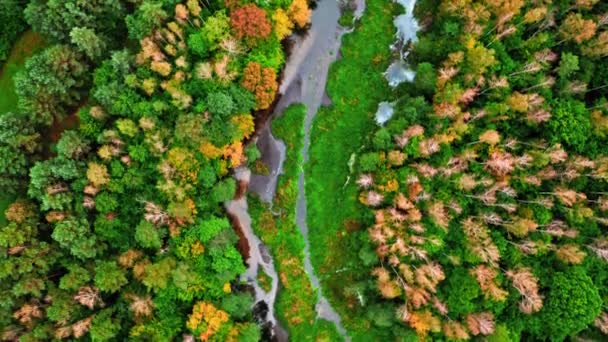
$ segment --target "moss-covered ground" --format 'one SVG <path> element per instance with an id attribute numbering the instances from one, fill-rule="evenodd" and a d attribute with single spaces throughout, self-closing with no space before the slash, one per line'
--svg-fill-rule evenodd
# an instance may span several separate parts
<path id="1" fill-rule="evenodd" d="M 359 284 L 369 277 L 368 269 L 363 267 L 359 255 L 363 241 L 367 240 L 360 223 L 362 211 L 357 208 L 357 190 L 349 170 L 349 162 L 356 154 L 375 125 L 373 118 L 379 102 L 389 98 L 392 92 L 383 76 L 390 62 L 391 55 L 389 46 L 394 40 L 393 18 L 399 9 L 393 2 L 381 0 L 367 0 L 364 16 L 356 23 L 354 32 L 344 36 L 341 51 L 341 58 L 332 65 L 327 86 L 328 95 L 333 102 L 332 106 L 322 108 L 315 118 L 311 134 L 311 145 L 309 161 L 306 166 L 306 190 L 308 206 L 307 219 L 310 232 L 312 262 L 320 278 L 324 293 L 341 316 L 344 325 L 354 341 L 373 341 L 382 340 L 382 328 L 372 324 L 372 317 L 368 317 L 364 299 L 360 295 L 365 289 L 358 289 Z"/>

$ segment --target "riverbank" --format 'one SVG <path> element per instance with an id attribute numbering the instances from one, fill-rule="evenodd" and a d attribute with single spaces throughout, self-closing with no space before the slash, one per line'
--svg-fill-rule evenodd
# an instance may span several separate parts
<path id="1" fill-rule="evenodd" d="M 296 208 L 298 189 L 298 175 L 302 166 L 303 158 L 301 152 L 303 146 L 304 130 L 304 124 L 307 108 L 303 105 L 299 104 L 288 107 L 282 116 L 275 118 L 272 122 L 272 131 L 276 138 L 282 140 L 286 146 L 286 155 L 283 164 L 283 172 L 278 179 L 276 192 L 272 205 L 264 202 L 256 195 L 249 195 L 249 211 L 255 233 L 270 248 L 279 275 L 281 286 L 276 303 L 276 310 L 280 320 L 287 329 L 292 341 L 340 341 L 341 337 L 332 323 L 316 317 L 315 306 L 317 299 L 317 293 L 313 288 L 304 267 L 304 240 L 296 223 Z"/>
<path id="2" fill-rule="evenodd" d="M 340 52 L 341 58 L 331 66 L 327 90 L 332 106 L 320 109 L 313 123 L 309 161 L 306 165 L 306 191 L 308 198 L 307 215 L 312 261 L 327 297 L 341 315 L 343 323 L 353 340 L 373 340 L 383 337 L 382 328 L 372 323 L 374 319 L 365 305 L 365 288 L 360 288 L 359 282 L 369 278 L 368 270 L 361 266 L 363 262 L 359 255 L 366 238 L 364 229 L 360 224 L 362 212 L 357 208 L 357 191 L 349 169 L 349 162 L 375 126 L 374 117 L 378 104 L 392 92 L 383 75 L 392 60 L 389 46 L 393 43 L 395 34 L 393 18 L 401 9 L 396 3 L 380 0 L 367 0 L 366 11 L 351 33 L 344 36 Z"/>

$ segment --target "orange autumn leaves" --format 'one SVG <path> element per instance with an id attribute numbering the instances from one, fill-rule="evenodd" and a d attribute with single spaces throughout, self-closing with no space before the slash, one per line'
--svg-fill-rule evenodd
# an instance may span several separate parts
<path id="1" fill-rule="evenodd" d="M 273 28 L 267 12 L 253 3 L 249 3 L 237 8 L 233 9 L 230 15 L 230 19 L 231 25 L 235 34 L 238 39 L 245 39 L 249 44 L 255 45 L 259 40 L 269 38 Z M 310 21 L 311 11 L 306 0 L 294 0 L 287 10 L 279 8 L 272 16 L 276 26 L 277 36 L 282 39 L 289 34 L 295 25 L 300 28 L 304 28 Z"/>
<path id="2" fill-rule="evenodd" d="M 230 19 L 231 25 L 235 34 L 238 39 L 244 39 L 253 45 L 258 40 L 267 38 L 273 29 L 265 11 L 254 4 L 247 4 L 232 11 L 230 15 Z"/>
<path id="3" fill-rule="evenodd" d="M 288 14 L 290 18 L 298 27 L 303 28 L 310 22 L 311 12 L 308 6 L 307 0 L 293 0 L 289 9 Z"/>
<path id="4" fill-rule="evenodd" d="M 261 40 L 268 38 L 272 32 L 273 26 L 267 12 L 254 4 L 247 4 L 240 7 L 233 9 L 230 15 L 230 20 L 232 28 L 236 37 L 244 40 L 250 45 L 254 45 Z M 262 110 L 270 107 L 275 98 L 278 87 L 276 71 L 269 67 L 265 67 L 256 62 L 249 62 L 243 71 L 242 85 L 256 96 L 257 104 L 256 110 Z M 287 10 L 277 9 L 271 17 L 274 22 L 275 35 L 281 40 L 290 34 L 295 26 L 303 29 L 310 21 L 311 12 L 306 0 L 294 0 Z"/>
<path id="5" fill-rule="evenodd" d="M 250 91 L 255 95 L 257 102 L 257 109 L 265 109 L 269 108 L 275 98 L 276 93 L 278 89 L 278 84 L 276 80 L 276 73 L 272 68 L 264 67 L 258 63 L 254 62 L 250 62 L 245 68 L 243 74 L 243 79 L 242 83 L 243 87 Z"/>
<path id="6" fill-rule="evenodd" d="M 208 341 L 220 328 L 222 324 L 228 322 L 229 316 L 226 312 L 218 309 L 211 303 L 205 302 L 197 302 L 195 305 L 187 323 L 187 327 L 193 331 L 200 332 L 199 338 L 203 341 Z"/>
<path id="7" fill-rule="evenodd" d="M 221 147 L 218 147 L 209 142 L 205 142 L 201 143 L 199 150 L 207 159 L 216 159 L 222 157 L 228 162 L 230 168 L 235 168 L 241 165 L 246 159 L 244 153 L 242 141 L 239 140 Z M 249 114 L 243 114 L 231 118 L 230 120 L 232 124 L 236 126 L 237 129 L 245 139 L 250 137 L 254 130 L 254 125 L 253 117 Z"/>

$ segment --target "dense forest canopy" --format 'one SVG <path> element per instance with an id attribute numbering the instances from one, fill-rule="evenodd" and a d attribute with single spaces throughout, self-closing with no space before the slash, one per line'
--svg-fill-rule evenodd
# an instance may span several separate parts
<path id="1" fill-rule="evenodd" d="M 358 158 L 360 202 L 368 208 L 366 217 L 369 246 L 360 253 L 375 279 L 383 312 L 393 312 L 385 325 L 404 324 L 414 330 L 419 338 L 469 339 L 478 336 L 490 336 L 497 341 L 541 339 L 560 340 L 571 337 L 602 339 L 601 333 L 608 333 L 606 306 L 608 198 L 608 162 L 606 84 L 608 45 L 608 5 L 597 1 L 420 1 L 417 9 L 423 28 L 409 60 L 417 65 L 416 80 L 397 89 L 395 116 L 369 138 L 366 150 Z"/>
<path id="2" fill-rule="evenodd" d="M 75 1 L 33 0 L 24 6 L 2 0 L 2 15 L 17 21 L 4 27 L 16 35 L 26 21 L 51 44 L 28 60 L 14 79 L 19 106 L 0 116 L 0 169 L 2 189 L 19 197 L 6 211 L 7 224 L 0 229 L 0 326 L 3 340 L 36 341 L 58 339 L 125 340 L 169 340 L 258 341 L 262 334 L 251 313 L 252 297 L 237 280 L 246 268 L 235 246 L 238 239 L 223 210 L 222 203 L 233 198 L 237 185 L 231 177 L 231 169 L 255 161 L 260 152 L 244 144 L 254 131 L 253 110 L 269 108 L 277 92 L 277 74 L 285 61 L 281 41 L 295 29 L 306 27 L 311 13 L 303 0 L 250 3 L 235 1 L 123 1 L 119 0 Z M 78 122 L 66 131 L 66 122 Z M 5 34 L 2 39 L 15 39 Z"/>
<path id="3" fill-rule="evenodd" d="M 245 185 L 232 177 L 236 168 L 247 167 L 260 174 L 269 173 L 254 142 L 259 122 L 273 110 L 286 57 L 285 39 L 309 27 L 312 13 L 307 0 L 0 0 L 0 207 L 7 208 L 0 217 L 0 341 L 86 340 L 201 341 L 257 341 L 271 339 L 267 324 L 255 314 L 253 292 L 246 284 L 242 232 L 223 206 L 236 197 L 249 201 L 250 229 L 259 235 L 276 267 L 274 277 L 259 271 L 255 280 L 264 289 L 280 282 L 275 312 L 292 340 L 342 341 L 340 318 L 353 341 L 522 341 L 605 340 L 608 335 L 608 87 L 608 2 L 597 0 L 368 0 L 362 17 L 358 17 L 355 1 L 341 1 L 342 16 L 335 34 L 346 32 L 338 61 L 330 68 L 326 96 L 311 129 L 308 124 L 316 114 L 304 105 L 290 106 L 267 127 L 287 146 L 275 194 L 269 204 L 252 194 L 242 198 Z M 321 318 L 318 301 L 326 296 L 341 317 L 330 321 Z M 313 267 L 323 288 L 316 289 L 308 270 Z M 308 214 L 304 235 L 299 218 Z"/>

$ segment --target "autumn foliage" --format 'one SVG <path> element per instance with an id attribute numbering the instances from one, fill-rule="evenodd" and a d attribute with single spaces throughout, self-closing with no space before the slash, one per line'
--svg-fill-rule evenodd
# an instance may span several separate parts
<path id="1" fill-rule="evenodd" d="M 596 267 L 605 269 L 608 256 L 605 229 L 608 224 L 608 159 L 606 155 L 604 90 L 590 97 L 583 72 L 585 53 L 594 59 L 604 47 L 595 43 L 606 39 L 604 25 L 608 24 L 605 5 L 600 11 L 596 1 L 582 1 L 559 12 L 556 6 L 521 0 L 473 2 L 442 0 L 439 13 L 429 13 L 438 24 L 430 29 L 441 33 L 454 15 L 465 25 L 458 33 L 461 44 L 439 53 L 430 49 L 428 44 L 438 49 L 446 42 L 429 43 L 424 32 L 420 37 L 420 49 L 414 48 L 415 60 L 436 59 L 435 90 L 432 96 L 414 87 L 392 98 L 398 103 L 406 96 L 421 96 L 395 107 L 396 115 L 370 136 L 371 143 L 356 151 L 360 176 L 354 181 L 359 190 L 358 201 L 368 209 L 362 220 L 368 223 L 367 235 L 379 260 L 370 270 L 379 295 L 396 308 L 396 317 L 422 337 L 460 339 L 494 335 L 507 317 L 544 321 L 556 317 L 584 317 L 585 323 L 574 324 L 556 333 L 545 330 L 539 332 L 527 322 L 521 323 L 522 329 L 540 339 L 547 335 L 558 340 L 594 324 L 602 332 L 608 331 L 606 313 L 598 314 L 597 293 L 605 293 L 603 275 L 595 275 Z M 569 277 L 583 268 L 593 283 L 586 286 L 590 304 L 584 309 L 582 295 L 567 305 L 555 295 L 563 285 L 557 281 L 547 286 L 557 269 L 569 270 Z M 506 38 L 533 39 L 537 34 L 555 37 L 557 44 L 550 45 L 530 43 L 529 57 L 518 54 L 515 42 Z M 598 16 L 585 12 L 598 8 Z M 584 316 L 570 313 L 578 309 Z"/>
<path id="2" fill-rule="evenodd" d="M 203 341 L 207 341 L 218 331 L 222 324 L 228 321 L 229 317 L 226 312 L 218 309 L 211 303 L 205 302 L 199 302 L 194 305 L 192 313 L 189 317 L 187 324 L 188 328 L 195 332 L 199 332 L 199 338 Z"/>
<path id="3" fill-rule="evenodd" d="M 293 0 L 288 10 L 288 14 L 292 21 L 300 28 L 304 28 L 310 21 L 311 14 L 311 10 L 309 9 L 307 0 Z"/>
<path id="4" fill-rule="evenodd" d="M 243 72 L 243 77 L 242 86 L 255 94 L 257 101 L 257 109 L 264 109 L 269 108 L 275 98 L 278 87 L 278 84 L 276 80 L 276 72 L 271 68 L 263 67 L 259 64 L 251 61 L 245 68 Z"/>
<path id="5" fill-rule="evenodd" d="M 0 341 L 49 341 L 53 340 L 122 341 L 260 341 L 262 329 L 251 313 L 253 296 L 238 279 L 247 269 L 236 246 L 238 239 L 226 215 L 224 204 L 233 199 L 237 186 L 232 170 L 260 157 L 260 152 L 248 140 L 255 134 L 254 109 L 270 107 L 277 90 L 276 74 L 285 60 L 280 40 L 294 27 L 288 12 L 289 2 L 254 4 L 241 1 L 213 2 L 194 0 L 172 1 L 91 1 L 69 0 L 22 2 L 13 6 L 0 2 L 1 18 L 7 5 L 22 12 L 26 6 L 29 18 L 45 39 L 29 31 L 24 37 L 28 45 L 18 63 L 33 53 L 15 78 L 18 98 L 8 104 L 16 114 L 0 112 L 0 189 L 0 203 L 4 216 L 0 218 Z M 38 140 L 52 120 L 61 118 L 71 112 L 69 122 L 54 121 L 51 134 L 58 139 L 56 146 L 42 146 Z M 127 33 L 135 44 L 124 42 Z M 0 28 L 0 42 L 5 32 Z"/>
<path id="6" fill-rule="evenodd" d="M 250 3 L 236 9 L 230 13 L 230 20 L 231 26 L 237 38 L 241 39 L 245 39 L 251 42 L 255 42 L 257 40 L 266 38 L 270 35 L 272 28 L 270 21 L 265 10 L 261 9 L 257 5 Z"/>

